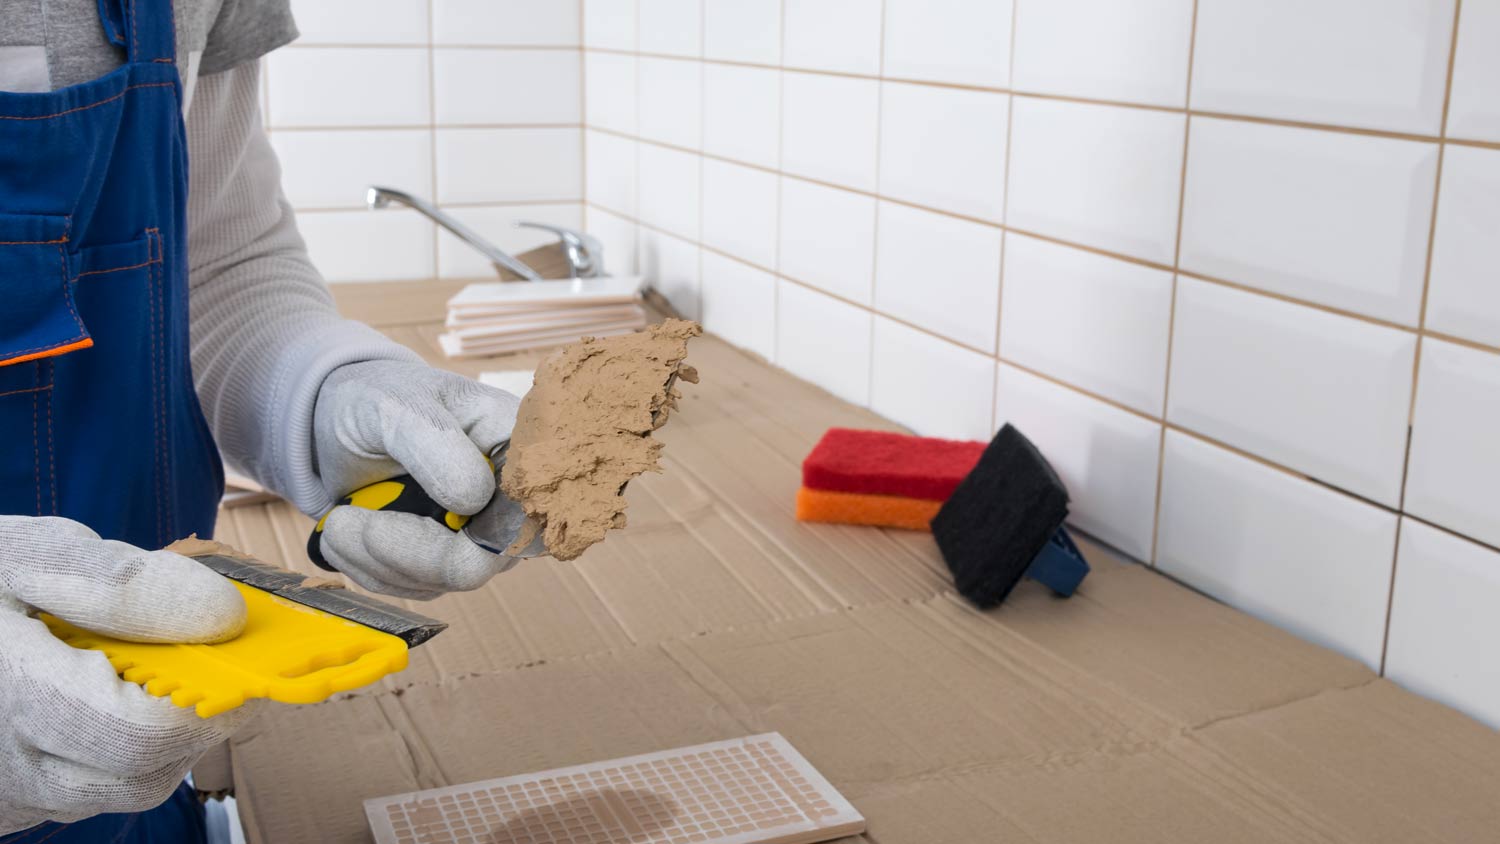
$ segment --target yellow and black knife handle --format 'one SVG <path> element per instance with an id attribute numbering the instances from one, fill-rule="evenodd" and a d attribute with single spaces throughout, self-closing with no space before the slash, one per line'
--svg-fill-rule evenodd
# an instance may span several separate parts
<path id="1" fill-rule="evenodd" d="M 430 518 L 456 532 L 466 525 L 471 517 L 451 512 L 431 498 L 410 474 L 374 484 L 355 491 L 338 502 L 339 506 L 353 506 L 371 510 L 409 513 Z M 310 535 L 307 546 L 308 557 L 319 567 L 329 571 L 335 570 L 327 561 L 322 553 L 320 542 L 328 515 L 318 521 Z"/>

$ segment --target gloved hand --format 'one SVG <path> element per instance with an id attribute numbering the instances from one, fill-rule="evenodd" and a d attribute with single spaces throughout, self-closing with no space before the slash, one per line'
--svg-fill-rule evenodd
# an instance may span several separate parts
<path id="1" fill-rule="evenodd" d="M 231 583 L 198 563 L 166 551 L 147 552 L 120 542 L 104 541 L 84 525 L 65 519 L 0 516 L 0 836 L 50 820 L 67 823 L 100 813 L 142 811 L 163 803 L 202 754 L 223 741 L 255 714 L 256 707 L 247 705 L 209 720 L 147 693 L 137 685 L 122 682 L 101 652 L 76 649 L 56 638 L 29 611 L 42 610 L 84 628 L 119 638 L 145 642 L 213 642 L 235 637 L 245 626 L 245 604 Z"/>
<path id="2" fill-rule="evenodd" d="M 410 362 L 379 360 L 349 364 L 335 369 L 320 388 L 314 414 L 315 466 L 326 490 L 335 500 L 367 485 L 410 473 L 437 503 L 454 512 L 470 516 L 484 507 L 495 493 L 495 477 L 486 457 L 492 449 L 509 439 L 519 404 L 517 397 L 449 372 Z M 365 588 L 382 593 L 425 600 L 446 592 L 476 589 L 517 560 L 487 552 L 462 535 L 419 515 L 340 506 L 328 514 L 320 542 L 322 553 L 333 566 Z"/>

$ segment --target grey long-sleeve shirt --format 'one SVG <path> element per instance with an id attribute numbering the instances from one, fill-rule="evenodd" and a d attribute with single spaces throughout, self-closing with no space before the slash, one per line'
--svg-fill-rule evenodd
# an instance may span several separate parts
<path id="1" fill-rule="evenodd" d="M 310 261 L 280 186 L 280 169 L 261 124 L 256 58 L 296 37 L 286 0 L 176 0 L 179 71 L 183 74 L 190 164 L 189 231 L 191 354 L 200 401 L 228 465 L 288 498 L 305 513 L 320 514 L 335 503 L 317 477 L 312 451 L 312 417 L 318 390 L 329 372 L 345 363 L 377 359 L 416 360 L 418 356 L 364 325 L 339 318 L 323 280 Z M 97 0 L 0 0 L 0 90 L 51 90 L 102 76 L 119 64 L 123 56 L 108 43 L 99 24 Z"/>

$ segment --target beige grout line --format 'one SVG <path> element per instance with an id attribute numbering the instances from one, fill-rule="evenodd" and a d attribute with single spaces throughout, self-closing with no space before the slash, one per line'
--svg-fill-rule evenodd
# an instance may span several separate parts
<path id="1" fill-rule="evenodd" d="M 557 206 L 576 205 L 583 201 L 581 196 L 569 199 L 552 198 L 543 199 L 446 202 L 440 206 L 444 209 L 474 209 L 543 206 Z M 364 205 L 351 204 L 344 206 L 298 206 L 293 208 L 296 214 L 313 214 L 344 213 L 368 210 Z M 399 213 L 410 210 L 397 208 L 392 211 Z"/>
<path id="2" fill-rule="evenodd" d="M 428 28 L 426 49 L 428 69 L 429 119 L 430 165 L 431 187 L 433 202 L 438 203 L 439 185 L 436 104 L 437 89 L 435 75 L 435 51 L 433 47 L 433 34 L 435 23 L 435 12 L 433 4 L 438 0 L 427 0 L 427 24 Z M 441 278 L 441 264 L 440 260 L 441 240 L 436 221 L 432 221 L 429 225 L 432 235 L 432 265 L 434 278 Z"/>
<path id="3" fill-rule="evenodd" d="M 1008 246 L 1008 234 L 1001 225 L 999 276 L 997 282 L 997 300 L 995 322 L 994 354 L 998 363 L 1001 345 L 1001 328 L 1003 323 L 1005 284 L 1005 263 Z M 1011 185 L 1011 152 L 1014 117 L 1014 96 L 1009 96 L 1006 101 L 1007 121 L 1005 136 L 1005 150 L 1003 167 L 1004 179 L 1004 193 L 1002 197 L 1001 219 L 1003 223 L 1008 221 L 1008 198 Z M 1010 26 L 1007 82 L 1013 84 L 1019 2 L 1013 0 Z M 997 431 L 1000 425 L 998 408 L 1000 403 L 999 388 L 999 370 L 997 365 L 991 382 L 992 398 L 990 405 L 991 422 L 990 431 Z"/>
<path id="4" fill-rule="evenodd" d="M 1404 512 L 1414 427 L 1420 367 L 1423 348 L 1422 330 L 1425 326 L 1443 169 L 1446 145 L 1439 144 L 1437 157 L 1421 300 L 1418 323 L 1418 333 L 1412 366 L 1411 385 L 1398 508 Z M 1456 0 L 1455 5 L 1439 132 L 1446 133 L 1456 55 L 1462 0 Z M 1399 564 L 1399 543 L 1401 526 L 1398 519 L 1395 543 L 1392 552 L 1391 576 L 1387 596 L 1387 607 L 1379 673 L 1384 676 L 1394 600 L 1396 571 Z"/>
<path id="5" fill-rule="evenodd" d="M 706 112 L 707 98 L 704 69 L 701 57 L 704 51 L 706 42 L 706 10 L 702 1 L 698 0 L 699 26 L 699 39 L 698 50 L 700 57 L 695 69 L 698 77 L 699 93 L 699 124 L 698 143 L 702 147 L 706 133 Z M 704 181 L 704 158 L 700 155 L 697 160 L 699 185 L 698 200 L 698 241 L 702 242 L 706 192 Z M 773 279 L 772 292 L 773 298 L 771 350 L 773 362 L 777 359 L 779 348 L 779 335 L 775 328 L 779 302 L 779 290 Z M 697 254 L 697 282 L 699 290 L 699 315 L 701 318 L 702 290 L 702 259 L 703 251 L 700 244 Z"/>
<path id="6" fill-rule="evenodd" d="M 438 44 L 433 42 L 429 31 L 428 41 L 424 43 L 396 42 L 308 42 L 298 41 L 285 45 L 282 49 L 298 50 L 311 49 L 379 49 L 402 50 L 446 49 L 482 51 L 491 50 L 509 52 L 538 51 L 563 51 L 580 49 L 579 45 L 551 44 L 507 44 L 450 43 Z"/>
<path id="7" fill-rule="evenodd" d="M 585 55 L 583 47 L 584 35 L 585 0 L 577 0 L 578 18 L 578 41 L 579 97 L 578 106 L 580 141 L 580 179 L 579 222 L 585 228 L 583 221 L 585 216 L 587 199 L 589 194 L 587 162 L 588 142 L 588 133 L 585 128 L 587 117 L 587 97 Z"/>
<path id="8" fill-rule="evenodd" d="M 1444 143 L 1448 145 L 1471 147 L 1475 148 L 1495 150 L 1500 150 L 1500 141 L 1494 141 L 1470 139 L 1449 138 L 1445 138 Z"/>
<path id="9" fill-rule="evenodd" d="M 1180 277 L 1180 260 L 1184 220 L 1189 148 L 1192 117 L 1190 112 L 1192 76 L 1195 55 L 1198 0 L 1194 0 L 1190 22 L 1190 38 L 1184 96 L 1185 111 L 1189 115 L 1184 121 L 1181 171 L 1179 175 L 1179 210 L 1176 227 L 1170 291 L 1166 354 L 1163 378 L 1163 393 L 1161 415 L 1162 424 L 1158 448 L 1158 471 L 1156 481 L 1152 537 L 1148 565 L 1156 568 L 1161 520 L 1161 507 L 1164 490 L 1166 423 L 1168 412 L 1175 327 L 1176 304 Z"/>
<path id="10" fill-rule="evenodd" d="M 271 128 L 278 132 L 413 131 L 440 130 L 506 130 L 549 129 L 582 129 L 586 127 L 582 121 L 574 123 L 440 123 L 435 121 L 424 123 L 400 124 L 340 125 L 301 125 L 293 126 L 279 125 Z"/>
<path id="11" fill-rule="evenodd" d="M 1454 538 L 1468 542 L 1493 553 L 1500 554 L 1500 545 L 1484 541 L 1457 531 L 1426 519 L 1409 513 L 1401 513 L 1402 521 L 1408 520 L 1448 535 Z"/>
<path id="12" fill-rule="evenodd" d="M 878 270 L 880 235 L 883 211 L 877 198 L 874 210 L 874 219 L 872 227 L 872 250 L 869 283 L 871 305 L 870 312 L 874 313 L 874 304 L 878 298 Z M 877 86 L 875 124 L 876 129 L 875 146 L 875 195 L 879 196 L 882 183 L 881 172 L 881 148 L 884 134 L 883 125 L 885 82 L 881 81 Z M 875 389 L 875 323 L 873 315 L 870 320 L 869 351 L 869 365 L 867 375 L 867 406 L 872 405 Z M 884 52 L 887 3 L 882 1 L 880 11 L 878 72 L 883 76 L 885 68 L 884 61 Z M 785 103 L 784 90 L 785 73 L 783 71 L 780 82 L 783 87 L 782 103 Z M 783 34 L 785 26 L 785 0 L 783 0 Z M 993 399 L 990 410 L 993 427 Z M 785 57 L 784 40 L 781 58 Z M 778 159 L 779 167 L 782 163 L 780 153 Z"/>

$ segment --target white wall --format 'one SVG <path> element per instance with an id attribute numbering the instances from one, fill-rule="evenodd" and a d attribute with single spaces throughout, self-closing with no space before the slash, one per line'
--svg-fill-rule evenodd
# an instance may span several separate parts
<path id="1" fill-rule="evenodd" d="M 839 394 L 926 434 L 983 439 L 1009 419 L 1043 447 L 1071 488 L 1078 525 L 1138 559 L 1500 726 L 1500 671 L 1494 658 L 1500 603 L 1500 193 L 1500 0 L 1408 0 L 584 0 L 585 188 L 587 227 L 606 239 L 617 271 L 639 266 L 711 330 Z"/>
<path id="2" fill-rule="evenodd" d="M 550 236 L 516 232 L 511 224 L 523 218 L 577 227 L 582 226 L 582 72 L 580 7 L 577 0 L 292 0 L 302 37 L 263 61 L 266 125 L 284 168 L 284 185 L 314 259 L 331 282 L 463 277 L 492 278 L 494 273 L 482 256 L 412 211 L 368 211 L 363 204 L 365 187 L 378 182 L 431 199 L 504 249 L 519 251 L 550 241 Z"/>

